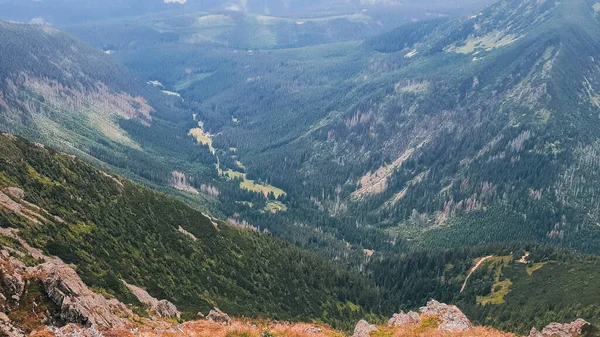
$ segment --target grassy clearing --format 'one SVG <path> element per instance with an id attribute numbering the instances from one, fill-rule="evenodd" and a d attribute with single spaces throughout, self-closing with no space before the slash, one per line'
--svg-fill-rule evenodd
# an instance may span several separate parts
<path id="1" fill-rule="evenodd" d="M 264 211 L 273 213 L 286 212 L 287 210 L 287 206 L 281 202 L 279 201 L 275 201 L 271 202 L 268 202 L 264 208 Z"/>
<path id="2" fill-rule="evenodd" d="M 526 268 L 526 271 L 529 276 L 532 276 L 534 272 L 542 268 L 547 262 L 538 262 L 540 263 L 535 263 L 531 266 Z"/>
<path id="3" fill-rule="evenodd" d="M 267 197 L 271 192 L 277 197 L 287 194 L 282 189 L 275 187 L 271 185 L 264 185 L 248 179 L 244 177 L 244 180 L 241 182 L 240 187 L 250 191 L 263 193 Z"/>
<path id="4" fill-rule="evenodd" d="M 211 15 L 199 16 L 196 22 L 196 26 L 201 27 L 227 26 L 235 26 L 235 21 L 228 16 L 216 14 Z"/>
<path id="5" fill-rule="evenodd" d="M 190 75 L 185 77 L 177 83 L 176 83 L 174 87 L 176 91 L 180 91 L 184 90 L 188 88 L 193 84 L 197 82 L 201 81 L 210 76 L 214 74 L 214 72 L 206 72 L 204 73 L 198 73 Z"/>
<path id="6" fill-rule="evenodd" d="M 506 34 L 500 31 L 495 31 L 480 37 L 472 37 L 464 41 L 464 46 L 457 46 L 455 45 L 448 48 L 447 49 L 448 52 L 453 52 L 463 54 L 471 54 L 477 50 L 481 50 L 490 51 L 494 49 L 499 48 L 511 44 L 521 38 L 512 34 Z"/>
<path id="7" fill-rule="evenodd" d="M 205 133 L 202 127 L 202 123 L 200 121 L 199 123 L 199 127 L 197 128 L 191 129 L 188 134 L 194 137 L 197 141 L 199 143 L 209 147 L 210 151 L 214 154 L 215 150 L 212 145 L 212 135 Z"/>
<path id="8" fill-rule="evenodd" d="M 507 267 L 514 258 L 512 255 L 502 256 L 492 257 L 486 260 L 486 262 L 490 271 L 494 270 L 495 283 L 492 287 L 491 293 L 486 296 L 477 296 L 477 303 L 481 305 L 494 304 L 496 305 L 505 303 L 504 297 L 508 294 L 513 283 L 510 279 L 500 280 L 502 276 L 502 271 L 504 267 Z"/>
<path id="9" fill-rule="evenodd" d="M 511 280 L 508 279 L 501 281 L 495 283 L 492 288 L 492 292 L 486 296 L 477 296 L 477 303 L 481 305 L 485 305 L 492 304 L 497 305 L 505 303 L 504 297 L 510 292 L 510 288 L 513 283 Z"/>
<path id="10" fill-rule="evenodd" d="M 286 192 L 281 189 L 271 185 L 267 185 L 258 183 L 253 180 L 248 179 L 246 174 L 241 172 L 234 171 L 230 169 L 223 171 L 219 169 L 219 174 L 226 176 L 230 179 L 243 179 L 240 183 L 240 188 L 245 189 L 249 191 L 261 193 L 266 197 L 272 192 L 276 198 L 286 195 Z"/>

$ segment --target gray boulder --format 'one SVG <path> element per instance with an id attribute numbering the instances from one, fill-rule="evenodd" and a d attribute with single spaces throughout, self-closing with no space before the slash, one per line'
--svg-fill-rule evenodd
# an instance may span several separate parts
<path id="1" fill-rule="evenodd" d="M 400 313 L 394 314 L 392 318 L 388 321 L 388 326 L 392 327 L 410 325 L 417 325 L 421 323 L 421 319 L 418 313 L 414 312 L 410 311 L 412 312 L 404 313 L 402 310 Z"/>
<path id="2" fill-rule="evenodd" d="M 544 328 L 541 332 L 534 328 L 533 327 L 528 337 L 571 337 L 580 336 L 584 327 L 590 324 L 586 321 L 582 319 L 578 319 L 571 323 L 565 324 L 555 323 L 551 323 Z"/>
<path id="3" fill-rule="evenodd" d="M 370 324 L 366 321 L 364 320 L 360 320 L 355 327 L 352 337 L 369 337 L 371 332 L 376 331 L 378 330 L 376 326 Z"/>
<path id="4" fill-rule="evenodd" d="M 217 308 L 214 308 L 214 309 L 210 311 L 207 317 L 207 319 L 213 322 L 218 323 L 225 325 L 231 325 L 231 319 L 228 315 Z"/>
<path id="5" fill-rule="evenodd" d="M 159 300 L 156 307 L 156 311 L 161 317 L 168 318 L 180 318 L 180 313 L 177 308 L 174 304 L 166 300 Z"/>
<path id="6" fill-rule="evenodd" d="M 442 321 L 438 328 L 438 329 L 452 332 L 459 332 L 466 331 L 472 328 L 472 325 L 468 318 L 456 306 L 444 304 L 434 300 L 430 300 L 425 307 L 421 307 L 419 311 L 424 316 L 433 316 L 438 318 Z"/>

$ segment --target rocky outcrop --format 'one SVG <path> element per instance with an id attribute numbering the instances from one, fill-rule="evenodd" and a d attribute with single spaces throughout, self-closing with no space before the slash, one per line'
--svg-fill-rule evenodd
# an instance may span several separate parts
<path id="1" fill-rule="evenodd" d="M 51 328 L 50 330 L 54 333 L 56 337 L 103 337 L 102 332 L 98 330 L 98 327 L 94 325 L 88 328 L 84 329 L 72 324 L 70 324 L 60 328 Z"/>
<path id="2" fill-rule="evenodd" d="M 376 331 L 378 330 L 376 326 L 374 325 L 369 324 L 368 322 L 364 320 L 360 320 L 355 327 L 352 337 L 369 337 L 371 332 Z"/>
<path id="3" fill-rule="evenodd" d="M 42 264 L 32 269 L 31 274 L 40 279 L 48 296 L 56 305 L 60 307 L 60 316 L 63 321 L 80 324 L 88 326 L 94 325 L 98 325 L 106 327 L 121 327 L 126 325 L 127 321 L 119 316 L 131 316 L 132 314 L 124 305 L 115 299 L 109 301 L 101 295 L 93 292 L 86 286 L 74 270 L 67 265 L 61 262 L 51 261 Z"/>
<path id="4" fill-rule="evenodd" d="M 23 331 L 13 326 L 10 320 L 6 315 L 5 313 L 1 312 L 0 313 L 0 334 L 1 336 L 12 337 L 22 337 L 25 335 Z"/>
<path id="5" fill-rule="evenodd" d="M 231 325 L 231 319 L 228 315 L 217 308 L 214 308 L 214 309 L 210 311 L 207 317 L 208 320 L 212 322 L 219 323 L 225 325 Z"/>
<path id="6" fill-rule="evenodd" d="M 58 314 L 61 320 L 67 323 L 74 323 L 89 326 L 96 325 L 111 328 L 124 326 L 128 323 L 125 317 L 133 316 L 132 312 L 116 299 L 109 300 L 99 294 L 92 292 L 81 279 L 73 268 L 57 258 L 45 256 L 41 251 L 30 246 L 19 237 L 15 229 L 0 229 L 0 234 L 10 237 L 18 241 L 21 246 L 19 250 L 8 247 L 0 253 L 1 292 L 4 297 L 3 306 L 8 310 L 18 307 L 28 282 L 39 282 L 49 299 L 59 310 Z M 24 263 L 14 256 L 23 258 L 27 254 L 41 263 L 35 267 L 26 267 Z"/>
<path id="7" fill-rule="evenodd" d="M 414 312 L 410 311 L 412 312 L 404 313 L 402 310 L 400 313 L 394 314 L 392 318 L 388 321 L 388 326 L 392 327 L 410 325 L 417 325 L 421 323 L 421 319 L 418 313 Z"/>
<path id="8" fill-rule="evenodd" d="M 191 233 L 187 231 L 181 226 L 179 226 L 178 229 L 179 232 L 189 237 L 190 238 L 194 241 L 198 241 L 198 238 Z"/>
<path id="9" fill-rule="evenodd" d="M 129 284 L 124 281 L 122 281 L 127 288 L 138 298 L 138 300 L 147 306 L 160 317 L 167 318 L 180 318 L 180 313 L 174 304 L 166 300 L 158 300 L 150 295 L 145 289 Z"/>
<path id="10" fill-rule="evenodd" d="M 180 313 L 176 306 L 172 303 L 166 300 L 160 300 L 157 305 L 156 310 L 160 317 L 167 318 L 180 318 Z"/>
<path id="11" fill-rule="evenodd" d="M 23 190 L 19 188 L 15 187 L 8 187 L 6 190 L 10 196 L 18 200 L 23 200 L 25 195 Z"/>
<path id="12" fill-rule="evenodd" d="M 25 284 L 22 274 L 19 273 L 17 268 L 21 266 L 14 268 L 15 264 L 14 261 L 10 263 L 11 268 L 3 268 L 1 278 L 2 302 L 4 303 L 5 309 L 11 310 L 16 306 L 18 306 L 21 297 L 24 292 Z"/>
<path id="13" fill-rule="evenodd" d="M 424 316 L 433 316 L 438 318 L 442 321 L 437 329 L 455 332 L 467 331 L 472 328 L 472 325 L 468 318 L 456 306 L 444 304 L 434 300 L 430 300 L 425 307 L 421 307 L 419 311 Z"/>
<path id="14" fill-rule="evenodd" d="M 584 328 L 590 324 L 582 319 L 578 319 L 570 324 L 551 323 L 544 328 L 541 332 L 534 328 L 533 327 L 528 337 L 571 337 L 580 336 L 582 333 Z"/>

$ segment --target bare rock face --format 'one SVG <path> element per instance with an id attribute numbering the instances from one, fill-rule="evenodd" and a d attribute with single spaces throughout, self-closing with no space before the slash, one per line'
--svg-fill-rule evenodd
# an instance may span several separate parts
<path id="1" fill-rule="evenodd" d="M 6 304 L 9 309 L 18 304 L 23 293 L 24 293 L 25 283 L 21 274 L 14 271 L 11 272 L 6 269 L 2 270 L 1 285 L 2 293 L 6 300 Z"/>
<path id="2" fill-rule="evenodd" d="M 571 337 L 580 336 L 584 327 L 590 324 L 586 321 L 582 319 L 578 319 L 570 324 L 551 323 L 544 328 L 541 332 L 534 328 L 533 327 L 528 337 Z"/>
<path id="3" fill-rule="evenodd" d="M 425 307 L 421 307 L 419 311 L 424 316 L 431 316 L 438 317 L 442 322 L 437 329 L 455 332 L 467 331 L 472 328 L 472 326 L 469 320 L 456 306 L 444 304 L 434 300 L 430 300 Z"/>
<path id="4" fill-rule="evenodd" d="M 90 290 L 81 279 L 73 268 L 65 263 L 59 258 L 46 256 L 38 249 L 32 247 L 19 237 L 18 230 L 7 228 L 0 228 L 0 235 L 12 238 L 18 241 L 21 247 L 17 249 L 9 247 L 0 250 L 0 312 L 9 312 L 20 307 L 28 286 L 32 282 L 39 283 L 48 298 L 54 305 L 52 316 L 58 315 L 63 322 L 87 327 L 89 331 L 95 331 L 92 327 L 97 326 L 103 328 L 121 328 L 130 325 L 128 318 L 135 316 L 126 306 L 115 299 L 107 299 L 103 296 Z M 0 315 L 0 335 L 12 337 L 20 336 L 21 331 L 17 328 L 22 328 L 9 320 L 8 317 Z M 21 261 L 27 254 L 34 258 L 39 264 L 33 267 L 28 267 Z M 48 316 L 42 315 L 39 323 L 46 324 Z M 19 191 L 11 191 L 14 198 L 18 197 Z"/>
<path id="5" fill-rule="evenodd" d="M 0 335 L 10 337 L 21 337 L 25 336 L 24 332 L 17 328 L 13 326 L 6 314 L 2 312 L 0 312 Z"/>
<path id="6" fill-rule="evenodd" d="M 376 331 L 378 330 L 376 326 L 370 324 L 366 321 L 364 320 L 360 320 L 355 327 L 352 337 L 369 337 L 371 332 Z"/>
<path id="7" fill-rule="evenodd" d="M 231 320 L 229 316 L 228 315 L 217 308 L 214 308 L 214 309 L 210 311 L 207 317 L 207 319 L 213 322 L 220 323 L 224 325 L 231 325 Z"/>
<path id="8" fill-rule="evenodd" d="M 88 328 L 83 329 L 78 326 L 70 324 L 60 328 L 51 328 L 51 330 L 55 335 L 57 337 L 103 337 L 103 333 L 98 330 L 97 326 L 94 325 Z"/>
<path id="9" fill-rule="evenodd" d="M 392 327 L 410 325 L 417 325 L 421 323 L 421 319 L 418 313 L 414 312 L 412 312 L 404 313 L 402 310 L 400 313 L 394 314 L 392 318 L 388 321 L 388 326 Z"/>
<path id="10" fill-rule="evenodd" d="M 176 306 L 170 302 L 166 300 L 162 300 L 158 302 L 156 309 L 157 313 L 162 317 L 167 318 L 180 318 L 180 313 Z"/>
<path id="11" fill-rule="evenodd" d="M 0 307 L 2 310 L 9 311 L 13 310 L 18 307 L 21 298 L 25 290 L 25 281 L 23 277 L 23 274 L 26 268 L 23 262 L 9 255 L 11 254 L 6 250 L 0 250 L 0 257 L 3 261 L 0 265 Z"/>
<path id="12" fill-rule="evenodd" d="M 175 305 L 170 302 L 166 300 L 158 300 L 150 295 L 145 289 L 129 284 L 124 281 L 122 281 L 127 288 L 137 297 L 139 301 L 146 305 L 159 316 L 165 318 L 180 318 L 180 313 Z"/>
<path id="13" fill-rule="evenodd" d="M 128 316 L 133 315 L 125 306 L 116 300 L 107 300 L 102 296 L 91 291 L 83 282 L 72 268 L 61 262 L 52 261 L 44 263 L 33 268 L 32 273 L 42 281 L 45 290 L 51 300 L 60 307 L 60 313 L 61 319 L 67 322 L 80 324 L 88 326 L 94 325 L 98 325 L 106 327 L 121 327 L 126 325 L 127 321 L 117 315 Z"/>
<path id="14" fill-rule="evenodd" d="M 9 187 L 5 190 L 7 191 L 9 195 L 18 200 L 22 200 L 23 199 L 25 195 L 23 190 L 19 188 L 15 187 Z"/>

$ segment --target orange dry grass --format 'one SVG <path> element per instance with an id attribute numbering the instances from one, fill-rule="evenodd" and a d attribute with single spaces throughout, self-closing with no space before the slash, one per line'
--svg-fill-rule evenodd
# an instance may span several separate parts
<path id="1" fill-rule="evenodd" d="M 344 335 L 327 327 L 314 325 L 303 323 L 294 324 L 282 323 L 270 323 L 266 322 L 255 325 L 238 321 L 234 322 L 232 326 L 225 326 L 205 321 L 197 321 L 183 324 L 176 328 L 165 330 L 158 330 L 150 329 L 141 331 L 135 336 L 148 337 L 173 337 L 177 336 L 200 337 L 222 337 L 237 336 L 237 333 L 246 333 L 252 337 L 259 337 L 263 331 L 267 331 L 278 337 L 343 337 Z M 370 336 L 401 337 L 515 337 L 515 335 L 488 328 L 480 327 L 476 327 L 469 331 L 453 333 L 439 330 L 435 328 L 424 328 L 420 326 L 408 326 L 395 328 L 381 327 L 379 332 L 375 332 Z M 315 333 L 308 330 L 315 327 L 322 329 L 320 333 Z M 131 334 L 114 334 L 119 337 L 132 336 Z"/>
<path id="2" fill-rule="evenodd" d="M 278 337 L 343 337 L 343 335 L 327 327 L 301 323 L 296 324 L 265 322 L 247 322 L 235 320 L 231 326 L 227 326 L 211 322 L 204 320 L 186 323 L 166 329 L 142 327 L 135 333 L 128 329 L 107 331 L 103 331 L 103 335 L 107 337 L 177 337 L 181 336 L 194 337 L 236 337 L 244 333 L 252 337 L 260 337 L 263 331 L 267 331 Z M 310 329 L 316 327 L 320 328 L 322 332 L 316 333 L 310 333 Z"/>
<path id="3" fill-rule="evenodd" d="M 476 327 L 466 332 L 449 332 L 440 330 L 433 328 L 424 329 L 419 326 L 403 327 L 393 328 L 392 333 L 388 336 L 393 337 L 516 337 L 514 334 L 502 332 L 494 329 L 482 327 Z"/>
<path id="4" fill-rule="evenodd" d="M 195 337 L 225 337 L 229 334 L 240 333 L 246 333 L 250 336 L 255 337 L 259 337 L 263 331 L 267 331 L 277 336 L 296 337 L 326 337 L 343 336 L 333 330 L 325 327 L 319 326 L 322 331 L 319 333 L 308 334 L 307 330 L 316 326 L 303 323 L 295 324 L 277 323 L 263 322 L 255 325 L 253 324 L 236 321 L 230 326 L 224 326 L 219 324 L 211 323 L 207 321 L 197 321 L 184 324 L 179 328 L 184 331 L 186 336 Z M 169 333 L 165 334 L 159 334 L 160 337 L 175 336 Z M 147 336 L 155 336 L 153 333 Z"/>
<path id="5" fill-rule="evenodd" d="M 102 331 L 104 337 L 232 337 L 245 336 L 260 337 L 262 332 L 267 331 L 277 337 L 343 337 L 343 334 L 324 326 L 302 323 L 292 324 L 288 323 L 258 322 L 243 321 L 235 320 L 231 326 L 227 326 L 203 320 L 190 322 L 164 329 L 160 328 L 140 327 L 136 332 L 129 329 Z M 370 337 L 517 337 L 513 334 L 501 332 L 490 328 L 476 327 L 466 332 L 450 332 L 442 331 L 432 327 L 415 326 L 397 327 L 393 328 L 380 326 L 378 331 L 372 333 Z M 49 337 L 55 335 L 46 331 L 30 335 L 37 337 Z M 315 328 L 320 328 L 320 332 L 310 331 Z"/>

